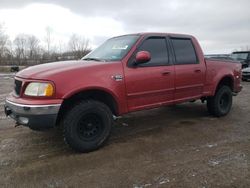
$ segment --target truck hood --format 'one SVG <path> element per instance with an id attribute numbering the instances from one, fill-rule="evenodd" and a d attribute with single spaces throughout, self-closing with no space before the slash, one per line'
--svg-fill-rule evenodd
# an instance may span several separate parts
<path id="1" fill-rule="evenodd" d="M 75 60 L 77 61 L 67 61 L 55 62 L 43 64 L 38 65 L 29 67 L 17 73 L 16 76 L 21 78 L 30 79 L 40 79 L 49 80 L 50 78 L 59 74 L 62 74 L 66 72 L 71 72 L 75 70 L 79 70 L 84 69 L 89 67 L 104 66 L 110 63 L 106 62 L 88 61 L 79 60 Z"/>

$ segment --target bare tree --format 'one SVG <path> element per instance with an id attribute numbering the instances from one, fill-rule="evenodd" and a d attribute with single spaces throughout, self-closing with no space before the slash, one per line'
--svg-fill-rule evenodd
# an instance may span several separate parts
<path id="1" fill-rule="evenodd" d="M 32 35 L 27 35 L 27 46 L 29 53 L 29 58 L 32 59 L 36 59 L 38 55 L 40 49 L 39 45 L 40 41 L 39 40 L 36 36 Z"/>
<path id="2" fill-rule="evenodd" d="M 5 56 L 7 51 L 8 51 L 7 46 L 8 41 L 8 37 L 5 33 L 5 30 L 3 25 L 1 23 L 0 25 L 0 64 L 2 64 L 4 56 Z"/>
<path id="3" fill-rule="evenodd" d="M 85 37 L 77 35 L 78 34 L 73 34 L 70 38 L 68 44 L 69 50 L 72 51 L 74 56 L 79 59 L 80 58 L 84 56 L 88 52 L 89 48 L 89 42 Z"/>
<path id="4" fill-rule="evenodd" d="M 14 53 L 13 44 L 11 40 L 8 40 L 6 46 L 7 46 L 6 49 L 5 55 L 6 63 L 4 64 L 13 64 L 14 62 Z"/>
<path id="5" fill-rule="evenodd" d="M 15 52 L 16 58 L 20 65 L 23 62 L 21 61 L 27 58 L 28 51 L 27 46 L 27 35 L 23 34 L 19 34 L 19 36 L 18 34 L 14 40 L 15 48 Z"/>
<path id="6" fill-rule="evenodd" d="M 52 38 L 51 34 L 52 36 L 52 28 L 48 26 L 47 28 L 46 26 L 46 32 L 45 41 L 48 55 L 50 55 L 51 51 Z"/>
<path id="7" fill-rule="evenodd" d="M 64 52 L 65 48 L 65 43 L 61 40 L 59 40 L 58 43 L 57 47 L 57 51 L 60 55 L 61 54 Z"/>
<path id="8" fill-rule="evenodd" d="M 36 36 L 28 34 L 18 34 L 13 41 L 10 41 L 8 37 L 5 33 L 4 27 L 0 23 L 0 64 L 4 63 L 7 64 L 13 63 L 21 65 L 22 64 L 32 64 L 43 63 L 61 60 L 62 59 L 74 59 L 83 57 L 87 53 L 89 52 L 89 41 L 85 37 L 76 34 L 72 34 L 69 41 L 65 44 L 63 41 L 59 41 L 57 45 L 53 44 L 52 31 L 51 27 L 46 27 L 46 35 L 44 39 L 46 46 L 42 47 L 40 44 L 40 41 Z M 70 51 L 65 51 L 68 49 Z"/>

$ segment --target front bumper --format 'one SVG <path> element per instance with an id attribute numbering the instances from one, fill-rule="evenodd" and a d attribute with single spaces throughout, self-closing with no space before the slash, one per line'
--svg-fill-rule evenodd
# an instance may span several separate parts
<path id="1" fill-rule="evenodd" d="M 57 117 L 61 104 L 40 105 L 26 105 L 13 102 L 6 99 L 4 109 L 5 107 L 5 114 L 10 117 L 14 119 L 17 123 L 17 124 L 27 126 L 33 129 L 39 130 L 40 129 L 45 129 L 50 128 L 55 126 Z"/>

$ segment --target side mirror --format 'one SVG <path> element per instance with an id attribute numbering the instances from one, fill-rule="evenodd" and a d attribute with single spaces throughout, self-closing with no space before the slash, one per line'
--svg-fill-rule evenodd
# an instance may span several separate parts
<path id="1" fill-rule="evenodd" d="M 147 51 L 140 51 L 138 52 L 137 52 L 135 60 L 135 63 L 136 65 L 145 63 L 151 60 L 151 54 Z"/>

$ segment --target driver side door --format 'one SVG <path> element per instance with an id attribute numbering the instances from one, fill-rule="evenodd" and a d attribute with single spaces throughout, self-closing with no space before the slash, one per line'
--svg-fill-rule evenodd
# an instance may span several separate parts
<path id="1" fill-rule="evenodd" d="M 143 40 L 139 46 L 130 60 L 127 67 L 124 67 L 125 75 L 125 81 L 127 93 L 128 110 L 133 111 L 148 108 L 156 107 L 160 106 L 164 104 L 172 103 L 174 98 L 174 66 L 170 63 L 167 42 L 165 36 L 152 36 Z M 135 62 L 135 54 L 140 51 L 148 51 L 151 55 L 151 60 L 146 63 L 140 64 L 135 66 L 133 63 Z"/>

